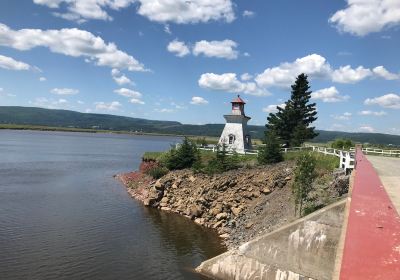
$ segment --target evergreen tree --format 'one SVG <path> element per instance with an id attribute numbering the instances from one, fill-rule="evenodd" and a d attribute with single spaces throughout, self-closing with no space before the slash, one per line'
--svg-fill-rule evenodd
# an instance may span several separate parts
<path id="1" fill-rule="evenodd" d="M 280 145 L 275 133 L 275 131 L 271 130 L 267 132 L 266 133 L 265 142 L 265 146 L 261 147 L 258 153 L 257 159 L 260 164 L 266 164 L 275 163 L 279 162 L 283 160 L 282 154 L 280 149 Z"/>
<path id="2" fill-rule="evenodd" d="M 314 103 L 309 103 L 311 96 L 310 86 L 307 79 L 307 75 L 303 74 L 300 74 L 292 86 L 291 97 L 285 104 L 285 108 L 277 107 L 277 113 L 271 113 L 268 117 L 268 122 L 266 126 L 268 130 L 274 130 L 279 139 L 288 146 L 292 145 L 301 145 L 305 141 L 313 138 L 318 135 L 314 130 L 316 128 L 309 125 L 317 119 L 316 104 Z"/>
<path id="3" fill-rule="evenodd" d="M 166 167 L 170 170 L 183 169 L 192 167 L 193 164 L 199 160 L 200 155 L 195 143 L 191 142 L 186 136 L 183 141 L 177 149 L 171 149 L 167 157 L 166 162 Z"/>

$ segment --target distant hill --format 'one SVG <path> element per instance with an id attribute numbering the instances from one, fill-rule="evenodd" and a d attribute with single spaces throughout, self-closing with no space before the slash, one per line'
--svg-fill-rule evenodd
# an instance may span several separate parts
<path id="1" fill-rule="evenodd" d="M 83 113 L 67 110 L 47 109 L 32 107 L 8 106 L 0 106 L 0 124 L 36 125 L 58 127 L 68 127 L 84 129 L 95 129 L 121 131 L 136 131 L 146 133 L 155 133 L 185 135 L 214 136 L 218 136 L 221 134 L 224 124 L 191 125 L 173 121 L 169 121 L 151 120 L 104 114 Z M 319 135 L 312 141 L 317 142 L 324 142 L 331 141 L 338 138 L 348 138 L 354 141 L 364 143 L 400 145 L 400 136 L 377 133 L 354 133 L 334 131 L 327 131 L 319 130 Z M 262 138 L 265 128 L 264 126 L 254 126 L 250 125 L 249 128 L 253 138 Z"/>

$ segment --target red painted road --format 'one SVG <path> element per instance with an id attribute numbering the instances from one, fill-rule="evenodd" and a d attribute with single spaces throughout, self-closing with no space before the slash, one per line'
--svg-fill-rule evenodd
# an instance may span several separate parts
<path id="1" fill-rule="evenodd" d="M 357 150 L 356 157 L 356 170 L 351 199 L 349 215 L 342 260 L 340 275 L 341 280 L 371 279 L 400 280 L 400 218 L 389 198 L 376 172 L 371 164 L 359 149 Z"/>

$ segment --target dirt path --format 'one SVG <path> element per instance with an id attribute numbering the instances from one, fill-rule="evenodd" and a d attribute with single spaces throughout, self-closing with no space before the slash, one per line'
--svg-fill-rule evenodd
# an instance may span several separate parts
<path id="1" fill-rule="evenodd" d="M 395 158 L 376 156 L 367 156 L 367 158 L 371 163 L 377 172 L 393 204 L 396 208 L 398 213 L 400 214 L 400 158 Z"/>

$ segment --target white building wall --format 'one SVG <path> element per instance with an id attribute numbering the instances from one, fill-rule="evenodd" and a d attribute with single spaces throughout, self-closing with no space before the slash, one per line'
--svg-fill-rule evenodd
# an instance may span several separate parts
<path id="1" fill-rule="evenodd" d="M 225 115 L 226 123 L 223 131 L 219 140 L 219 145 L 225 144 L 228 150 L 233 151 L 240 153 L 245 153 L 245 150 L 251 148 L 251 141 L 249 146 L 244 142 L 246 141 L 245 137 L 248 133 L 247 128 L 247 123 L 250 118 L 242 115 L 238 116 L 239 115 Z M 232 135 L 235 137 L 235 141 L 231 144 L 229 144 L 229 136 Z"/>

